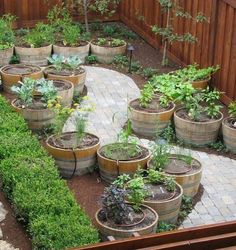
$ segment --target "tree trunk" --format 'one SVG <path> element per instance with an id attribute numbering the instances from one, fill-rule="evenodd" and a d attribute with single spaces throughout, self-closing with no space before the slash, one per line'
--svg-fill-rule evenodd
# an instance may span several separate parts
<path id="1" fill-rule="evenodd" d="M 87 4 L 88 0 L 83 0 L 84 14 L 85 28 L 86 26 L 86 32 L 89 32 L 88 17 L 88 2 Z"/>

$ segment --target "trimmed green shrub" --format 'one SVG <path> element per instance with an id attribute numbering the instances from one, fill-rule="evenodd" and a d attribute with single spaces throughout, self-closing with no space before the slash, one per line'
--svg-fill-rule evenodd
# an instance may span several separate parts
<path id="1" fill-rule="evenodd" d="M 92 225 L 90 220 L 85 214 L 76 201 L 69 189 L 65 181 L 60 178 L 54 161 L 40 145 L 36 137 L 28 130 L 25 122 L 22 117 L 11 109 L 5 99 L 0 96 L 0 143 L 0 176 L 2 183 L 3 190 L 12 203 L 17 217 L 26 224 L 31 235 L 34 249 L 52 249 L 59 250 L 73 247 L 77 247 L 98 242 L 99 241 L 98 232 Z"/>

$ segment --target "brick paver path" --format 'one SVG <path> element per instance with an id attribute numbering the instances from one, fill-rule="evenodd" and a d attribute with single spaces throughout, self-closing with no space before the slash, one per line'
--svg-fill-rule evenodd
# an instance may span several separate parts
<path id="1" fill-rule="evenodd" d="M 89 122 L 88 131 L 96 134 L 101 138 L 102 144 L 114 141 L 117 133 L 125 123 L 127 111 L 127 99 L 137 98 L 139 95 L 139 90 L 138 88 L 131 78 L 117 72 L 103 68 L 93 67 L 86 67 L 87 71 L 87 78 L 86 85 L 88 89 L 88 95 L 96 105 L 96 111 L 89 116 Z M 191 151 L 191 155 L 200 161 L 203 166 L 203 174 L 201 183 L 202 183 L 204 190 L 201 200 L 196 205 L 193 211 L 183 223 L 182 227 L 188 227 L 225 221 L 236 220 L 236 161 L 225 157 L 214 155 L 210 155 L 203 152 L 195 151 Z M 74 127 L 69 121 L 64 131 L 73 131 Z M 118 112 L 114 124 L 112 118 L 113 114 Z M 147 145 L 149 141 L 147 140 L 142 140 L 143 144 Z"/>

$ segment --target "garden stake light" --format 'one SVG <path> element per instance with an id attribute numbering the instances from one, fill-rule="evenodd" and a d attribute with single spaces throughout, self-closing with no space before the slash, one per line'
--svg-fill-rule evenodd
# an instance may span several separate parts
<path id="1" fill-rule="evenodd" d="M 130 56 L 129 65 L 129 71 L 127 72 L 132 73 L 131 70 L 132 59 L 133 51 L 135 50 L 133 46 L 130 44 L 128 44 L 127 50 Z"/>

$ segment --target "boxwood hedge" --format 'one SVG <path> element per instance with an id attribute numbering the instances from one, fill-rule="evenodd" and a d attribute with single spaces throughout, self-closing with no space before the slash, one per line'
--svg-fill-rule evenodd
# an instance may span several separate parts
<path id="1" fill-rule="evenodd" d="M 74 197 L 67 186 L 66 182 L 60 178 L 54 161 L 40 145 L 36 137 L 28 130 L 27 125 L 21 116 L 13 111 L 7 102 L 4 97 L 0 96 L 0 176 L 4 192 L 11 201 L 17 218 L 24 221 L 31 236 L 34 249 L 61 249 L 95 243 L 99 241 L 98 233 L 96 229 L 92 226 L 91 222 L 77 203 Z"/>

